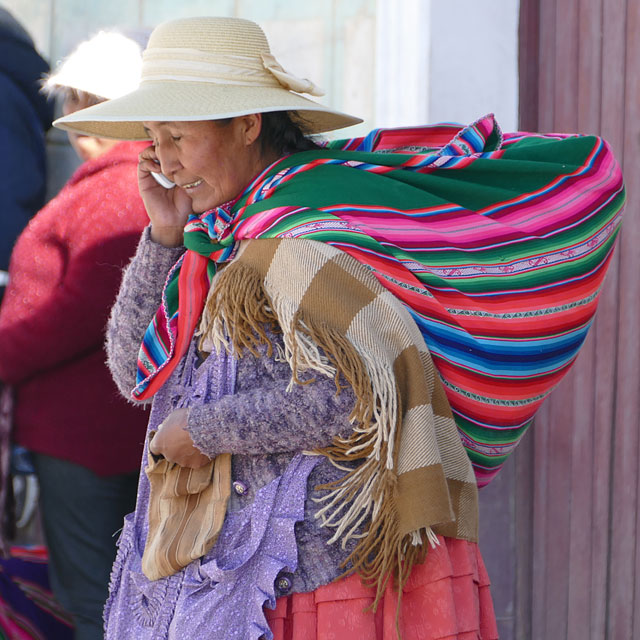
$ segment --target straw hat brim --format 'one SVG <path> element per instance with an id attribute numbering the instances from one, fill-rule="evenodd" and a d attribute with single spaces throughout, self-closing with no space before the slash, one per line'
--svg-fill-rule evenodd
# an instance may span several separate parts
<path id="1" fill-rule="evenodd" d="M 53 123 L 56 127 L 74 132 L 98 137 L 131 140 L 149 140 L 148 136 L 143 127 L 142 122 L 193 121 L 220 119 L 261 112 L 285 111 L 295 112 L 302 121 L 302 130 L 308 134 L 326 132 L 360 123 L 361 119 L 334 110 L 280 87 L 263 87 L 195 82 L 156 81 L 142 83 L 138 89 L 126 95 L 73 113 L 58 119 Z"/>

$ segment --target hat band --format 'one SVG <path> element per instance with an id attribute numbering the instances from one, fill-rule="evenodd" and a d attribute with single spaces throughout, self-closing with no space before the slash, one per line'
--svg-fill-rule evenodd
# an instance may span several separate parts
<path id="1" fill-rule="evenodd" d="M 260 58 L 217 54 L 215 57 L 194 49 L 174 48 L 155 48 L 144 51 L 141 83 L 163 80 L 182 82 L 202 82 L 215 84 L 249 86 L 280 87 L 300 93 L 308 93 L 312 95 L 323 95 L 322 90 L 309 80 L 299 78 L 285 71 L 271 54 L 260 53 Z"/>

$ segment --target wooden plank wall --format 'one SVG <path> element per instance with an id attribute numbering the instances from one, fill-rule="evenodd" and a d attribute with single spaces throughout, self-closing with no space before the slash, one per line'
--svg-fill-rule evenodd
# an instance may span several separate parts
<path id="1" fill-rule="evenodd" d="M 535 640 L 630 640 L 640 638 L 640 117 L 640 0 L 522 0 L 520 22 L 520 128 L 530 130 L 598 133 L 609 141 L 623 165 L 629 197 L 620 241 L 602 293 L 597 318 L 575 367 L 543 407 L 517 454 L 516 511 L 517 550 L 516 637 Z"/>

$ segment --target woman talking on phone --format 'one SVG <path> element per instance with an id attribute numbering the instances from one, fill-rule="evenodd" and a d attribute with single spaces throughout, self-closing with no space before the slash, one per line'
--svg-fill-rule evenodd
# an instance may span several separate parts
<path id="1" fill-rule="evenodd" d="M 277 63 L 259 26 L 240 19 L 192 18 L 157 26 L 144 53 L 142 83 L 136 92 L 58 120 L 57 126 L 106 136 L 151 141 L 139 156 L 138 181 L 150 222 L 125 276 L 108 328 L 109 366 L 123 394 L 152 406 L 136 510 L 125 521 L 105 612 L 106 638 L 238 638 L 487 639 L 497 637 L 488 581 L 477 544 L 477 484 L 494 474 L 501 460 L 492 458 L 490 437 L 501 427 L 502 442 L 513 443 L 545 395 L 575 357 L 614 243 L 623 196 L 620 173 L 605 144 L 595 138 L 504 135 L 490 115 L 467 127 L 442 126 L 372 132 L 367 138 L 318 143 L 308 136 L 359 122 L 300 95 L 320 93 L 312 82 L 292 76 Z M 557 269 L 519 271 L 520 261 L 546 250 L 556 256 L 569 240 L 561 235 L 571 221 L 572 234 L 599 238 L 566 262 L 579 278 L 589 270 L 579 289 L 567 284 Z M 552 307 L 529 293 L 536 276 L 556 297 Z M 590 182 L 589 196 L 572 208 L 573 190 L 581 179 Z M 545 330 L 562 322 L 568 339 L 551 345 Z M 523 322 L 535 309 L 550 316 L 541 330 Z M 162 173 L 175 185 L 159 186 L 153 174 Z M 544 218 L 546 199 L 551 193 L 556 207 Z M 568 302 L 574 315 L 563 315 L 558 299 Z M 500 272 L 507 255 L 516 267 Z M 547 153 L 564 160 L 549 164 Z"/>

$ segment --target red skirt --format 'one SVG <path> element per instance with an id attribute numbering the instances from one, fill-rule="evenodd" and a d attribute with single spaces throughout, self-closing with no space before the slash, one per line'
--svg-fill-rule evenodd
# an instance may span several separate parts
<path id="1" fill-rule="evenodd" d="M 430 550 L 424 563 L 415 567 L 403 590 L 400 618 L 400 631 L 402 640 L 497 640 L 498 635 L 487 573 L 477 544 L 461 540 L 439 538 L 442 544 Z M 278 598 L 275 610 L 264 609 L 275 640 L 397 640 L 396 617 L 397 595 L 389 585 L 375 612 L 365 611 L 374 599 L 374 589 L 364 587 L 356 574 L 309 592 Z"/>

